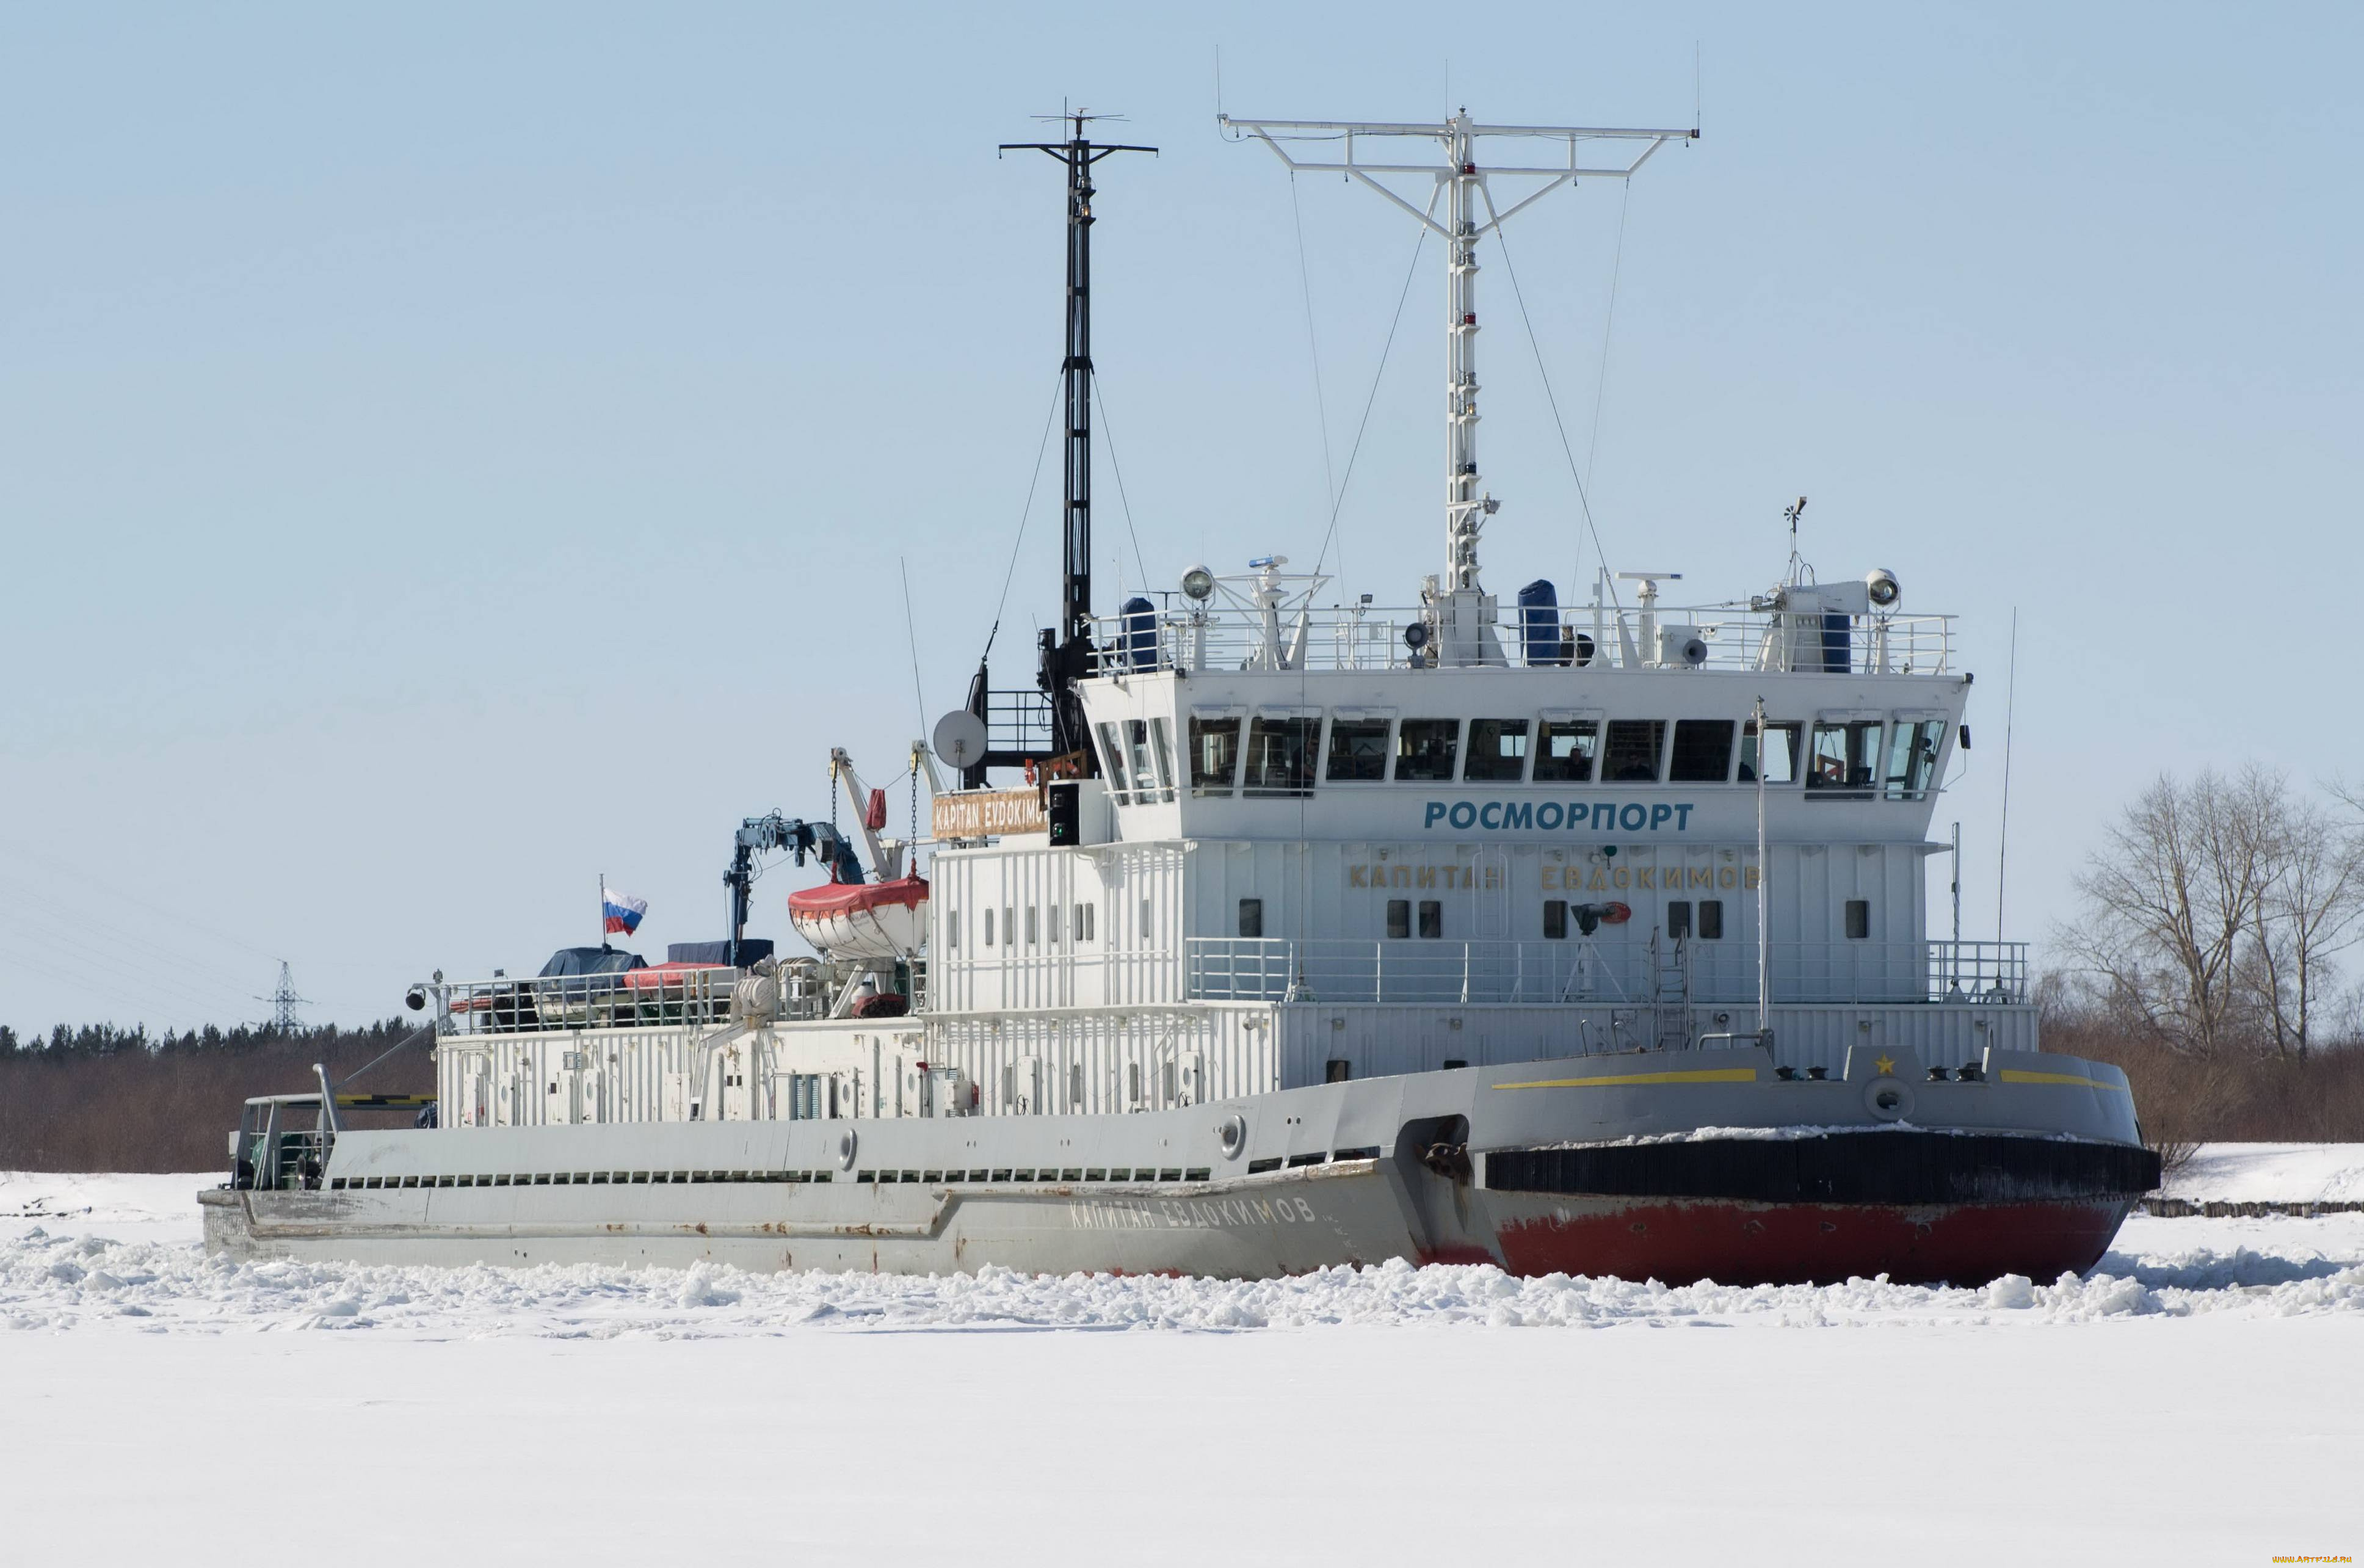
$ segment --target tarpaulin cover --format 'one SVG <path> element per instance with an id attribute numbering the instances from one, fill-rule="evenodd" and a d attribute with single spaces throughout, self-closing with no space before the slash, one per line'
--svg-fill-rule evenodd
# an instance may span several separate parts
<path id="1" fill-rule="evenodd" d="M 646 967 L 644 959 L 639 955 L 605 946 L 563 948 L 554 953 L 539 972 L 542 978 L 619 973 Z"/>
<path id="2" fill-rule="evenodd" d="M 667 946 L 667 959 L 669 963 L 685 964 L 728 965 L 730 961 L 730 944 L 727 940 L 674 943 Z M 775 946 L 771 939 L 742 938 L 738 945 L 740 967 L 748 967 L 773 955 Z"/>

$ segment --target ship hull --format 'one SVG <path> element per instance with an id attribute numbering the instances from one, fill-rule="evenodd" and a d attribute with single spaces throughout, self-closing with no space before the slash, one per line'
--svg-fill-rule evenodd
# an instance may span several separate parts
<path id="1" fill-rule="evenodd" d="M 208 1249 L 235 1258 L 290 1257 L 382 1264 L 687 1266 L 703 1261 L 760 1271 L 811 1270 L 939 1275 L 999 1266 L 1031 1273 L 1180 1274 L 1266 1279 L 1399 1258 L 1420 1263 L 1490 1263 L 1519 1276 L 1558 1274 L 1740 1285 L 1823 1283 L 1884 1276 L 1898 1283 L 1979 1284 L 2013 1272 L 2041 1281 L 2089 1270 L 2101 1259 L 2135 1200 L 2115 1197 L 1951 1205 L 1822 1204 L 1483 1194 L 1466 1226 L 1429 1229 L 1405 1222 L 1420 1197 L 1373 1167 L 1226 1187 L 933 1195 L 928 1212 L 881 1212 L 877 1203 L 825 1205 L 807 1200 L 723 1217 L 727 1207 L 692 1199 L 632 1220 L 567 1215 L 547 1198 L 504 1215 L 426 1215 L 422 1203 L 217 1190 L 202 1194 Z"/>
<path id="2" fill-rule="evenodd" d="M 1778 1082 L 1696 1052 L 1673 1084 L 1635 1084 L 1628 1058 L 1596 1059 L 1537 1083 L 1534 1064 L 1318 1086 L 1141 1115 L 704 1123 L 346 1133 L 318 1190 L 217 1190 L 201 1194 L 208 1249 L 234 1258 L 292 1257 L 394 1264 L 690 1266 L 936 1274 L 999 1267 L 1028 1272 L 1152 1273 L 1261 1279 L 1385 1260 L 1494 1264 L 1509 1271 L 1767 1285 L 1865 1278 L 1977 1285 L 2010 1272 L 2044 1279 L 2091 1268 L 2158 1170 L 2102 1081 L 2080 1092 L 1968 1082 L 1921 1094 L 1924 1124 L 1953 1112 L 1985 1126 L 1878 1125 L 1862 1119 L 1863 1084 Z"/>

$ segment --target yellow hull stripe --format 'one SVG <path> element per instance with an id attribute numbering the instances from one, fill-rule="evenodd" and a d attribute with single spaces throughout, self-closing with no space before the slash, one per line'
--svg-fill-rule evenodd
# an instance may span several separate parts
<path id="1" fill-rule="evenodd" d="M 2127 1092 L 2125 1086 L 2105 1082 L 2074 1075 L 2041 1072 L 2020 1070 L 2003 1069 L 1998 1074 L 2002 1082 L 2077 1086 L 2117 1092 Z"/>
<path id="2" fill-rule="evenodd" d="M 1589 1077 L 1495 1084 L 1491 1088 L 1500 1091 L 1569 1088 L 1736 1082 L 1756 1082 L 1757 1073 L 1754 1068 L 1741 1067 L 1712 1070 L 1697 1070 Z"/>

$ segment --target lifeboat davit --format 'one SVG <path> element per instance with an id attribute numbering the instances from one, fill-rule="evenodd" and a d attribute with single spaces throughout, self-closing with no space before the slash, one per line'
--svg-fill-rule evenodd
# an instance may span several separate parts
<path id="1" fill-rule="evenodd" d="M 913 875 L 876 883 L 832 883 L 791 893 L 787 901 L 792 924 L 799 935 L 824 957 L 885 959 L 905 958 L 918 952 L 924 930 L 930 885 L 922 876 Z"/>

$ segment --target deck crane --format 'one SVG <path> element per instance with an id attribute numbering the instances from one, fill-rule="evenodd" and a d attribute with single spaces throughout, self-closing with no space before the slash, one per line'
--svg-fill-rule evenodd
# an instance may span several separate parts
<path id="1" fill-rule="evenodd" d="M 830 755 L 831 778 L 842 785 L 852 805 L 880 882 L 892 881 L 902 876 L 904 857 L 909 846 L 900 841 L 883 840 L 880 835 L 887 822 L 886 791 L 867 789 L 856 773 L 848 753 L 842 748 L 832 748 Z"/>
<path id="2" fill-rule="evenodd" d="M 723 879 L 730 893 L 730 962 L 737 968 L 751 902 L 754 854 L 760 851 L 792 851 L 797 865 L 803 866 L 808 856 L 816 856 L 829 868 L 833 882 L 859 884 L 864 877 L 851 843 L 833 824 L 786 818 L 776 810 L 762 817 L 745 819 L 736 834 L 732 859 Z"/>

